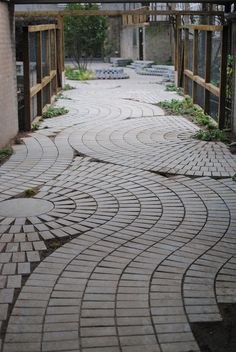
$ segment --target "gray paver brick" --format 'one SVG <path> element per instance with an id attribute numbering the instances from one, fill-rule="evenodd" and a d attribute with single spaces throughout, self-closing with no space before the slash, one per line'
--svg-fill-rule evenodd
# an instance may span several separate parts
<path id="1" fill-rule="evenodd" d="M 128 82 L 115 87 L 113 82 L 90 82 L 89 97 L 87 85 L 75 81 L 76 89 L 67 93 L 73 100 L 57 101 L 57 105 L 65 104 L 70 110 L 69 114 L 43 123 L 40 130 L 24 139 L 24 144 L 15 147 L 15 154 L 0 169 L 1 210 L 5 200 L 20 202 L 16 196 L 28 188 L 40 186 L 40 191 L 28 203 L 28 216 L 21 207 L 15 215 L 0 216 L 0 286 L 0 302 L 2 306 L 2 319 L 5 319 L 8 306 L 13 302 L 14 288 L 21 288 L 21 274 L 25 278 L 38 263 L 48 245 L 47 239 L 56 250 L 43 260 L 29 277 L 17 299 L 9 320 L 3 352 L 78 351 L 81 336 L 82 352 L 186 352 L 199 350 L 192 334 L 189 322 L 218 321 L 222 319 L 216 302 L 230 302 L 235 301 L 235 226 L 234 216 L 236 184 L 229 178 L 217 180 L 207 176 L 230 177 L 236 170 L 235 158 L 222 143 L 210 143 L 193 140 L 189 135 L 198 129 L 183 117 L 165 116 L 160 108 L 152 104 L 167 96 L 181 98 L 165 91 L 163 86 L 149 83 L 157 83 L 157 78 L 148 80 L 131 73 L 133 78 Z M 40 211 L 44 199 L 51 210 Z M 58 239 L 69 241 L 58 249 Z M 38 202 L 35 213 L 31 215 L 33 202 Z M 173 174 L 170 178 L 162 176 L 158 172 Z M 73 148 L 82 155 L 73 157 Z M 189 178 L 185 175 L 202 176 L 198 178 Z M 43 337 L 42 349 L 38 341 Z"/>

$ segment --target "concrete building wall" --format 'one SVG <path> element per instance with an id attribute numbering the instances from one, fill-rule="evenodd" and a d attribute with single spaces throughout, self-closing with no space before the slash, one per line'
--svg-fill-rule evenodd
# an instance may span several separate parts
<path id="1" fill-rule="evenodd" d="M 170 62 L 172 57 L 171 34 L 171 25 L 167 22 L 158 22 L 156 23 L 152 23 L 148 26 L 143 26 L 143 59 L 157 62 L 159 64 L 165 64 Z M 135 60 L 139 60 L 139 29 L 136 27 L 128 26 L 121 29 L 121 57 L 127 58 Z"/>
<path id="2" fill-rule="evenodd" d="M 107 57 L 115 57 L 117 52 L 119 57 L 120 55 L 120 40 L 121 22 L 121 18 L 117 17 L 108 17 L 107 20 L 108 27 L 107 30 L 107 37 L 105 41 L 105 45 L 104 56 Z"/>
<path id="3" fill-rule="evenodd" d="M 121 29 L 120 40 L 121 53 L 121 57 L 134 60 L 138 60 L 139 58 L 139 51 L 138 32 L 138 28 L 130 26 L 129 27 L 125 27 Z"/>
<path id="4" fill-rule="evenodd" d="M 18 131 L 18 115 L 17 106 L 16 73 L 15 54 L 13 30 L 13 7 L 9 8 L 8 3 L 0 2 L 0 147 L 2 147 L 8 143 L 10 139 L 16 135 Z"/>
<path id="5" fill-rule="evenodd" d="M 169 22 L 158 22 L 156 23 L 151 23 L 150 26 L 144 27 L 144 60 L 151 60 L 156 62 L 159 64 L 165 64 L 171 61 L 172 54 L 171 51 L 171 43 L 170 39 L 171 33 L 171 28 Z"/>

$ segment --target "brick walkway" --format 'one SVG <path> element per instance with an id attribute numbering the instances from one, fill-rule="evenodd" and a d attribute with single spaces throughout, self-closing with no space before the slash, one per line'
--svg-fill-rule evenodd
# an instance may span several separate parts
<path id="1" fill-rule="evenodd" d="M 124 81 L 91 81 L 87 83 L 73 83 L 78 89 L 63 93 L 73 100 L 60 99 L 57 105 L 70 107 L 69 115 L 43 121 L 40 130 L 24 140 L 25 144 L 16 146 L 14 156 L 0 168 L 1 199 L 0 204 L 0 240 L 1 286 L 0 297 L 2 326 L 6 330 L 2 352 L 51 352 L 55 351 L 110 352 L 200 352 L 199 346 L 191 330 L 191 323 L 218 321 L 222 320 L 219 308 L 219 303 L 236 303 L 236 246 L 235 235 L 236 183 L 229 176 L 236 172 L 236 160 L 222 143 L 209 143 L 194 141 L 189 136 L 198 128 L 183 118 L 164 116 L 163 111 L 151 103 L 160 99 L 175 97 L 175 93 L 166 92 L 156 77 L 136 76 L 130 71 L 131 79 Z M 67 242 L 44 259 L 49 243 L 57 247 L 58 239 Z M 39 190 L 35 196 L 27 199 L 21 195 L 26 189 L 35 187 Z M 157 174 L 168 172 L 170 178 Z"/>

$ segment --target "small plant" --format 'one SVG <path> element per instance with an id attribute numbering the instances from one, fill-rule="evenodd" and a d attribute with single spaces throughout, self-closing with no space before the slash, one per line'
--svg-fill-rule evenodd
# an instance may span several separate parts
<path id="1" fill-rule="evenodd" d="M 62 93 L 60 93 L 56 95 L 55 100 L 56 101 L 57 101 L 62 98 Z"/>
<path id="2" fill-rule="evenodd" d="M 34 189 L 26 189 L 24 192 L 24 196 L 28 198 L 35 196 L 37 193 L 38 192 Z"/>
<path id="3" fill-rule="evenodd" d="M 48 247 L 53 250 L 54 250 L 60 247 L 61 245 L 60 241 L 56 240 L 54 240 L 48 243 Z"/>
<path id="4" fill-rule="evenodd" d="M 200 130 L 196 132 L 193 136 L 193 138 L 200 140 L 207 141 L 219 141 L 224 142 L 228 141 L 228 140 L 224 132 L 224 131 L 218 129 L 215 129 L 211 130 Z"/>
<path id="5" fill-rule="evenodd" d="M 55 101 L 58 101 L 60 99 L 69 100 L 73 100 L 69 97 L 64 96 L 62 93 L 60 93 L 55 97 Z"/>
<path id="6" fill-rule="evenodd" d="M 73 100 L 71 98 L 63 95 L 62 96 L 61 94 L 60 99 L 69 100 Z"/>
<path id="7" fill-rule="evenodd" d="M 236 173 L 232 178 L 233 181 L 236 181 Z"/>
<path id="8" fill-rule="evenodd" d="M 91 70 L 86 70 L 76 67 L 66 67 L 65 74 L 68 79 L 73 80 L 90 80 L 96 78 Z"/>
<path id="9" fill-rule="evenodd" d="M 210 121 L 210 120 L 209 116 L 204 114 L 203 112 L 199 111 L 197 111 L 195 115 L 195 123 L 196 123 L 201 126 L 205 126 L 209 125 Z"/>
<path id="10" fill-rule="evenodd" d="M 63 88 L 64 91 L 66 91 L 75 89 L 77 89 L 69 84 L 65 84 Z"/>
<path id="11" fill-rule="evenodd" d="M 39 124 L 37 123 L 32 123 L 31 128 L 32 131 L 35 131 L 39 129 Z"/>
<path id="12" fill-rule="evenodd" d="M 158 105 L 163 108 L 167 110 L 169 113 L 177 115 L 189 115 L 194 116 L 194 114 L 197 110 L 197 106 L 196 108 L 193 103 L 191 98 L 187 97 L 181 100 L 173 99 L 169 101 L 167 100 L 159 102 Z"/>
<path id="13" fill-rule="evenodd" d="M 1 149 L 0 150 L 0 162 L 12 155 L 13 151 L 12 147 L 10 146 L 6 146 L 8 147 L 5 147 Z"/>
<path id="14" fill-rule="evenodd" d="M 176 86 L 175 84 L 171 83 L 167 84 L 166 83 L 165 89 L 166 91 L 173 92 L 177 92 L 179 94 L 181 93 L 181 89 L 177 87 Z"/>
<path id="15" fill-rule="evenodd" d="M 210 130 L 213 130 L 217 128 L 210 117 L 204 113 L 202 109 L 194 105 L 191 98 L 187 97 L 182 100 L 179 100 L 173 99 L 170 101 L 163 101 L 158 104 L 160 106 L 168 111 L 169 113 L 179 115 L 189 115 L 193 117 L 194 117 L 194 121 L 197 125 L 206 127 Z"/>
<path id="16" fill-rule="evenodd" d="M 65 108 L 66 107 L 57 108 L 52 106 L 51 105 L 45 113 L 43 113 L 43 118 L 50 118 L 58 116 L 63 115 L 69 112 L 70 111 Z"/>
<path id="17" fill-rule="evenodd" d="M 21 139 L 22 138 L 16 137 L 14 141 L 14 144 L 19 145 L 23 143 Z"/>

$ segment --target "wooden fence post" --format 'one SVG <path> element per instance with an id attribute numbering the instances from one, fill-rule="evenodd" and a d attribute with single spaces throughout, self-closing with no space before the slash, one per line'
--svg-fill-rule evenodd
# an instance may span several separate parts
<path id="1" fill-rule="evenodd" d="M 205 83 L 210 83 L 211 77 L 211 54 L 212 50 L 211 46 L 212 40 L 212 32 L 208 31 L 206 33 L 206 38 L 205 49 L 206 47 L 205 54 Z M 210 110 L 210 94 L 209 90 L 205 89 L 204 102 L 204 112 L 208 114 L 209 114 Z"/>
<path id="2" fill-rule="evenodd" d="M 223 27 L 222 36 L 221 59 L 221 69 L 220 88 L 219 109 L 219 128 L 224 130 L 225 126 L 225 119 L 226 99 L 226 94 L 227 74 L 227 57 L 228 37 L 228 28 L 229 27 L 225 26 Z"/>
<path id="3" fill-rule="evenodd" d="M 36 60 L 37 78 L 37 83 L 41 84 L 42 80 L 42 33 L 41 31 L 36 33 L 37 35 L 37 49 Z M 37 94 L 37 116 L 41 116 L 42 114 L 43 101 L 42 100 L 42 90 L 40 90 Z"/>
<path id="4" fill-rule="evenodd" d="M 29 34 L 28 27 L 24 27 L 23 30 L 23 56 L 24 76 L 24 120 L 22 126 L 23 130 L 26 131 L 30 131 L 31 129 L 31 105 L 30 84 L 30 59 L 29 38 Z"/>
<path id="5" fill-rule="evenodd" d="M 195 29 L 194 31 L 193 42 L 193 67 L 192 65 L 193 76 L 198 75 L 198 56 L 199 58 L 198 51 L 199 38 L 199 34 L 198 30 Z M 196 103 L 197 84 L 195 81 L 192 81 L 192 95 L 193 103 Z"/>

